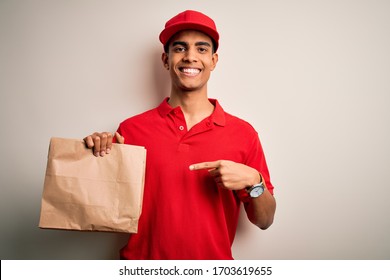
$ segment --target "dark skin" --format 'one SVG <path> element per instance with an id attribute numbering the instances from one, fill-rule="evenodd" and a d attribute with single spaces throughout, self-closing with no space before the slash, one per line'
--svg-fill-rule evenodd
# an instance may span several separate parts
<path id="1" fill-rule="evenodd" d="M 214 107 L 208 100 L 207 89 L 207 83 L 211 73 L 216 67 L 218 60 L 218 56 L 212 49 L 213 44 L 211 38 L 201 32 L 190 30 L 186 30 L 178 33 L 172 37 L 168 50 L 162 54 L 162 61 L 164 66 L 169 72 L 171 79 L 171 90 L 169 102 L 172 107 L 180 106 L 184 114 L 188 130 L 196 124 L 212 114 Z M 198 170 L 206 169 L 213 178 L 218 186 L 224 188 L 234 191 L 238 191 L 261 182 L 263 178 L 256 169 L 243 164 L 221 159 L 216 161 L 208 162 L 195 163 L 189 166 L 189 169 L 195 172 Z M 244 204 L 248 219 L 254 224 L 262 229 L 266 229 L 273 223 L 276 206 L 276 202 L 274 196 L 265 188 L 264 193 L 258 197 L 250 199 L 250 201 Z M 96 156 L 103 156 L 110 153 L 112 143 L 113 135 L 107 131 L 102 133 L 95 133 L 84 138 L 87 147 L 91 148 Z M 124 143 L 123 137 L 117 133 L 115 136 L 118 143 Z"/>

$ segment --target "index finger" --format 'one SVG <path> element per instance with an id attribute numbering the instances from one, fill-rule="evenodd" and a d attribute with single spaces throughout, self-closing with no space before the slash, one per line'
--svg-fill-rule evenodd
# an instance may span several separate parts
<path id="1" fill-rule="evenodd" d="M 193 164 L 188 167 L 190 168 L 188 169 L 193 170 L 212 169 L 220 167 L 220 161 L 215 161 L 211 162 L 205 162 Z"/>
<path id="2" fill-rule="evenodd" d="M 88 136 L 83 139 L 86 144 L 89 149 L 90 147 L 90 149 L 94 147 L 94 143 L 92 139 L 91 135 Z"/>

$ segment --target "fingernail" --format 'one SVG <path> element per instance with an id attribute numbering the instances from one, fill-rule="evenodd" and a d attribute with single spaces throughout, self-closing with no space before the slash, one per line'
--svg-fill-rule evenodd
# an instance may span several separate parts
<path id="1" fill-rule="evenodd" d="M 95 155 L 94 156 L 98 157 L 99 155 L 99 153 L 97 152 L 93 154 Z"/>
<path id="2" fill-rule="evenodd" d="M 109 154 L 111 150 L 108 148 L 106 150 L 107 155 L 108 154 Z"/>
<path id="3" fill-rule="evenodd" d="M 190 165 L 189 168 L 190 170 L 194 170 L 194 166 L 192 165 Z"/>
<path id="4" fill-rule="evenodd" d="M 105 154 L 105 152 L 103 150 L 100 154 L 101 157 L 102 155 L 102 158 Z"/>

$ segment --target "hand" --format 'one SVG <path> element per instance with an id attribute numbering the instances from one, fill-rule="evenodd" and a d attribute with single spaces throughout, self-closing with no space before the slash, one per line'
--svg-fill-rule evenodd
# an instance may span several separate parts
<path id="1" fill-rule="evenodd" d="M 105 154 L 109 154 L 111 150 L 112 146 L 112 141 L 113 137 L 111 133 L 110 132 L 106 132 L 98 133 L 96 132 L 91 135 L 88 136 L 83 139 L 86 144 L 87 148 L 93 149 L 93 152 L 96 157 L 101 156 L 103 157 Z M 117 132 L 115 134 L 116 139 L 118 143 L 123 144 L 124 142 L 124 137 L 122 136 Z"/>
<path id="2" fill-rule="evenodd" d="M 256 184 L 260 182 L 261 178 L 259 172 L 255 169 L 245 165 L 231 161 L 225 160 L 219 160 L 212 162 L 205 162 L 194 164 L 190 166 L 190 170 L 200 170 L 207 169 L 218 185 L 227 189 L 234 190 L 239 190 Z"/>

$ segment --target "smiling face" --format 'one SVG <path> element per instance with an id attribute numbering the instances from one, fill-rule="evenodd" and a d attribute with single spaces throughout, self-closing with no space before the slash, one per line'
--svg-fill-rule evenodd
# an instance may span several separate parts
<path id="1" fill-rule="evenodd" d="M 163 62 L 166 68 L 169 69 L 172 82 L 172 90 L 185 91 L 202 91 L 207 94 L 207 82 L 210 76 L 211 71 L 213 71 L 218 60 L 218 55 L 213 52 L 213 44 L 210 37 L 201 32 L 190 30 L 185 30 L 174 35 L 170 40 L 168 52 L 163 54 L 162 57 Z"/>

